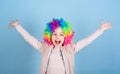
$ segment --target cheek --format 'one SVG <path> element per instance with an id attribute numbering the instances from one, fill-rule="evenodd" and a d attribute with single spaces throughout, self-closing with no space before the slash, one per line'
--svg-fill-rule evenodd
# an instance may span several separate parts
<path id="1" fill-rule="evenodd" d="M 62 37 L 61 40 L 64 41 L 64 37 Z"/>
<path id="2" fill-rule="evenodd" d="M 51 37 L 53 44 L 56 39 L 56 36 L 52 36 L 52 39 Z"/>
<path id="3" fill-rule="evenodd" d="M 51 37 L 52 41 L 56 38 L 54 36 Z"/>

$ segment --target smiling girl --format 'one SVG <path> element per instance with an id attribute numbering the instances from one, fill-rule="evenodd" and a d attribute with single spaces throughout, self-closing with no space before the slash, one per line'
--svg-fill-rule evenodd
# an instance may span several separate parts
<path id="1" fill-rule="evenodd" d="M 41 52 L 42 56 L 42 58 L 40 74 L 74 74 L 74 54 L 79 51 L 86 46 L 92 42 L 98 37 L 106 30 L 110 29 L 111 27 L 111 23 L 109 22 L 103 22 L 101 23 L 101 27 L 95 32 L 86 38 L 75 43 L 72 42 L 74 35 L 74 33 L 69 23 L 64 20 L 62 18 L 60 19 L 53 19 L 51 22 L 47 23 L 47 26 L 44 32 L 44 36 L 43 38 L 44 42 L 42 42 L 37 39 L 31 35 L 24 29 L 21 27 L 18 20 L 14 21 L 12 21 L 9 25 L 9 27 L 16 27 L 17 31 L 22 35 L 24 39 L 36 49 Z"/>

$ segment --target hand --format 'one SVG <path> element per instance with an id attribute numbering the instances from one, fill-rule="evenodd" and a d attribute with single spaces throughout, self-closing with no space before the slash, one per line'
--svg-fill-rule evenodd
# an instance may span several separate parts
<path id="1" fill-rule="evenodd" d="M 19 21 L 17 20 L 15 21 L 11 21 L 11 22 L 8 26 L 9 28 L 16 27 L 18 24 L 19 26 Z"/>
<path id="2" fill-rule="evenodd" d="M 107 30 L 112 28 L 112 23 L 110 22 L 105 22 L 101 21 L 101 25 L 100 30 L 103 31 Z"/>

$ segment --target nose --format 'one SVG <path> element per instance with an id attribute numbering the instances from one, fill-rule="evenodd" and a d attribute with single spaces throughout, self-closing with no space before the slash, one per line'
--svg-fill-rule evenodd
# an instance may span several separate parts
<path id="1" fill-rule="evenodd" d="M 56 34 L 56 38 L 59 38 L 61 36 L 57 35 Z"/>

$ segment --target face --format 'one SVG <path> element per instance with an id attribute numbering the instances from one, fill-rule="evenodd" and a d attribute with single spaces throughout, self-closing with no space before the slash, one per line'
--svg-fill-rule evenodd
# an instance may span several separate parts
<path id="1" fill-rule="evenodd" d="M 55 47 L 59 47 L 62 46 L 62 45 L 64 41 L 64 34 L 61 28 L 59 27 L 53 32 L 52 36 L 52 40 L 53 44 Z"/>

